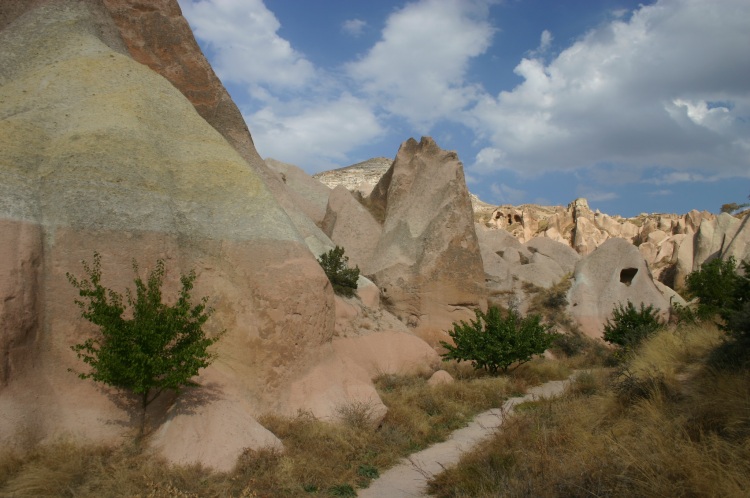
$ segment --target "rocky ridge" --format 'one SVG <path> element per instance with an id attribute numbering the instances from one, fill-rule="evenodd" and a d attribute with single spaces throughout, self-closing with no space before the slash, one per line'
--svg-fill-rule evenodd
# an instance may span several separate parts
<path id="1" fill-rule="evenodd" d="M 376 157 L 350 166 L 322 172 L 312 175 L 312 177 L 318 180 L 332 189 L 339 185 L 342 185 L 352 192 L 359 192 L 364 196 L 368 196 L 382 176 L 387 172 L 394 160 L 384 157 Z"/>
<path id="2" fill-rule="evenodd" d="M 609 239 L 621 237 L 637 247 L 656 280 L 672 288 L 682 288 L 686 275 L 697 268 L 708 258 L 718 256 L 727 257 L 731 255 L 740 260 L 750 257 L 744 230 L 740 230 L 740 224 L 745 223 L 747 216 L 716 215 L 708 212 L 694 210 L 682 215 L 665 213 L 645 213 L 629 218 L 592 211 L 584 198 L 576 199 L 566 206 L 546 206 L 531 204 L 498 206 L 486 203 L 471 193 L 472 206 L 475 221 L 484 228 L 500 229 L 510 233 L 521 245 L 538 237 L 548 238 L 569 246 L 582 256 L 588 255 Z M 332 184 L 337 180 L 355 192 L 361 184 L 372 181 L 374 170 L 368 171 L 367 176 L 355 165 L 350 167 L 317 174 L 318 178 L 328 178 Z M 345 177 L 336 172 L 347 172 Z"/>

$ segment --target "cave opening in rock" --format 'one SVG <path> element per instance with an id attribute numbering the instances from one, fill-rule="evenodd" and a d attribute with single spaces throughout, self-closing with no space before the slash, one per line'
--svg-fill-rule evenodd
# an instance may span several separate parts
<path id="1" fill-rule="evenodd" d="M 630 286 L 634 277 L 637 274 L 638 270 L 637 268 L 623 268 L 620 273 L 620 282 L 625 284 L 626 286 Z"/>

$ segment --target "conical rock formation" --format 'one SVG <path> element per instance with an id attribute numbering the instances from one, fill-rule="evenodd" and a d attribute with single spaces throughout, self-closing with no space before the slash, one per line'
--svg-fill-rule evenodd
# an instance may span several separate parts
<path id="1" fill-rule="evenodd" d="M 384 214 L 383 230 L 371 262 L 362 268 L 380 288 L 382 297 L 391 311 L 423 338 L 434 344 L 441 339 L 445 339 L 454 321 L 472 316 L 471 308 L 486 307 L 486 293 L 482 260 L 473 221 L 471 202 L 465 182 L 462 165 L 454 152 L 444 151 L 429 137 L 423 137 L 420 143 L 411 138 L 402 144 L 392 166 L 382 178 L 368 199 L 370 206 L 377 206 Z"/>

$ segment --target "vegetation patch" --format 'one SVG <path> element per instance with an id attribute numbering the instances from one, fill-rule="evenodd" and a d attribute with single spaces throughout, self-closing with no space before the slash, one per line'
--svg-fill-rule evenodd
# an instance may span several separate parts
<path id="1" fill-rule="evenodd" d="M 356 295 L 357 283 L 359 277 L 360 271 L 358 267 L 352 268 L 348 268 L 348 257 L 344 255 L 344 247 L 336 246 L 335 248 L 321 255 L 318 260 L 330 282 L 335 293 L 347 297 L 352 297 Z"/>
<path id="2" fill-rule="evenodd" d="M 257 496 L 291 497 L 306 496 L 351 496 L 359 488 L 367 487 L 371 480 L 409 454 L 446 439 L 453 430 L 465 426 L 474 415 L 487 409 L 500 406 L 509 396 L 522 393 L 537 381 L 566 375 L 568 371 L 552 368 L 551 362 L 535 360 L 515 370 L 512 375 L 495 377 L 453 362 L 444 365 L 457 381 L 450 384 L 429 386 L 424 376 L 384 375 L 377 379 L 376 386 L 389 411 L 379 427 L 374 427 L 365 416 L 368 406 L 359 404 L 341 408 L 343 423 L 329 423 L 302 411 L 295 417 L 265 416 L 259 420 L 281 439 L 285 449 L 283 453 L 272 449 L 248 450 L 240 458 L 235 469 L 229 473 L 217 473 L 198 466 L 173 466 L 140 446 L 129 444 L 119 447 L 81 445 L 68 441 L 29 448 L 25 451 L 0 450 L 0 495 L 25 497 L 52 496 L 98 497 L 103 496 L 195 497 L 216 496 L 248 497 Z"/>
<path id="3" fill-rule="evenodd" d="M 479 309 L 475 310 L 476 320 L 462 321 L 453 324 L 453 330 L 449 332 L 454 344 L 443 341 L 439 343 L 447 350 L 443 355 L 443 360 L 469 361 L 475 369 L 485 369 L 494 375 L 500 371 L 507 372 L 511 365 L 519 365 L 530 361 L 534 355 L 542 354 L 552 343 L 558 334 L 550 331 L 550 326 L 542 325 L 540 315 L 531 315 L 524 317 L 513 307 L 504 312 L 498 307 L 490 306 L 486 314 Z"/>
<path id="4" fill-rule="evenodd" d="M 750 370 L 717 370 L 706 365 L 705 360 L 722 340 L 722 331 L 715 326 L 709 325 L 681 327 L 674 331 L 663 329 L 644 341 L 621 369 L 612 373 L 602 370 L 580 374 L 564 398 L 540 402 L 509 420 L 497 436 L 466 456 L 459 465 L 444 472 L 430 483 L 429 492 L 440 497 L 539 496 L 748 496 L 750 481 Z M 630 394 L 623 393 L 623 370 L 627 373 Z"/>

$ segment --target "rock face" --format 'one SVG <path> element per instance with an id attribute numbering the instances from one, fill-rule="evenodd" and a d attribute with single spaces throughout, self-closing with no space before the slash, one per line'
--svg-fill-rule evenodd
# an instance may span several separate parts
<path id="1" fill-rule="evenodd" d="M 523 312 L 527 310 L 529 293 L 537 288 L 547 288 L 559 282 L 573 271 L 580 257 L 573 249 L 566 245 L 547 238 L 536 238 L 523 244 L 505 230 L 489 229 L 477 223 L 476 229 L 487 279 L 487 283 L 491 304 L 507 306 L 509 301 L 513 301 L 519 305 L 519 309 Z"/>
<path id="2" fill-rule="evenodd" d="M 305 203 L 298 204 L 299 196 L 284 183 L 280 174 L 269 168 L 256 151 L 249 131 L 239 110 L 203 55 L 176 0 L 101 0 L 117 27 L 128 52 L 133 59 L 147 66 L 170 81 L 193 105 L 200 115 L 223 136 L 258 175 L 292 221 L 294 226 L 314 253 L 319 254 L 331 246 L 331 242 L 314 223 Z"/>
<path id="3" fill-rule="evenodd" d="M 315 180 L 298 167 L 293 165 L 270 158 L 264 161 L 268 167 L 279 175 L 281 181 L 287 188 L 288 195 L 292 198 L 294 205 L 300 208 L 305 215 L 319 227 L 321 227 L 325 216 L 331 189 Z"/>
<path id="4" fill-rule="evenodd" d="M 351 265 L 356 265 L 362 268 L 366 267 L 372 259 L 382 231 L 382 227 L 372 216 L 352 195 L 344 186 L 339 185 L 330 194 L 324 219 L 321 226 L 324 232 L 332 239 L 335 244 L 343 247 Z"/>
<path id="5" fill-rule="evenodd" d="M 409 334 L 390 331 L 381 331 L 355 337 L 334 339 L 328 350 L 323 351 L 323 359 L 294 383 L 288 391 L 288 398 L 282 400 L 281 404 L 289 415 L 295 415 L 296 408 L 309 410 L 313 415 L 325 419 L 336 419 L 342 408 L 359 407 L 369 410 L 371 419 L 376 426 L 387 411 L 370 380 L 382 374 L 413 374 L 434 371 L 439 361 L 437 353 L 421 339 Z M 330 378 L 344 378 L 344 383 L 330 383 Z"/>
<path id="6" fill-rule="evenodd" d="M 664 297 L 655 285 L 645 261 L 636 247 L 624 239 L 615 238 L 606 241 L 588 256 L 582 259 L 576 266 L 574 274 L 574 282 L 568 294 L 569 308 L 571 315 L 576 319 L 584 333 L 591 337 L 601 337 L 606 320 L 611 317 L 612 310 L 619 303 L 625 304 L 628 300 L 638 307 L 642 303 L 660 309 L 663 318 L 667 318 L 670 303 Z"/>
<path id="7" fill-rule="evenodd" d="M 82 382 L 66 370 L 80 366 L 69 346 L 90 336 L 94 329 L 82 321 L 73 303 L 75 294 L 64 273 L 82 274 L 81 259 L 91 260 L 93 250 L 102 253 L 104 284 L 121 291 L 132 282 L 131 257 L 136 257 L 145 269 L 158 258 L 166 259 L 168 271 L 167 296 L 177 288 L 179 272 L 198 271 L 195 296 L 209 296 L 216 312 L 211 322 L 211 331 L 228 330 L 217 346 L 220 360 L 205 371 L 219 402 L 195 410 L 207 422 L 237 402 L 253 409 L 238 432 L 249 435 L 226 448 L 230 454 L 274 440 L 272 435 L 260 432 L 251 417 L 277 402 L 278 394 L 304 371 L 309 351 L 331 340 L 334 328 L 334 297 L 327 280 L 296 228 L 258 174 L 227 140 L 204 120 L 176 86 L 128 56 L 107 11 L 93 2 L 70 1 L 47 2 L 21 13 L 2 11 L 4 29 L 0 35 L 0 253 L 3 257 L 0 280 L 2 384 L 0 388 L 0 434 L 5 445 L 22 429 L 40 439 L 64 432 L 96 441 L 117 440 L 131 422 L 112 397 L 104 395 L 90 382 Z M 177 5 L 173 2 L 149 3 L 146 9 L 138 2 L 104 2 L 116 14 L 119 7 L 148 16 Z M 212 446 L 226 441 L 211 440 L 217 433 L 209 433 L 198 444 Z M 203 459 L 202 463 L 223 468 L 229 457 L 217 462 Z M 124 36 L 131 51 L 138 36 Z"/>
<path id="8" fill-rule="evenodd" d="M 363 271 L 380 287 L 382 298 L 396 316 L 415 329 L 416 333 L 433 344 L 439 339 L 446 338 L 452 322 L 472 316 L 470 309 L 486 306 L 483 265 L 474 225 L 470 199 L 465 183 L 462 165 L 454 152 L 442 151 L 431 138 L 423 137 L 419 143 L 412 138 L 402 144 L 390 169 L 381 179 L 369 198 L 371 204 L 384 206 L 383 231 L 371 262 L 363 266 Z"/>

